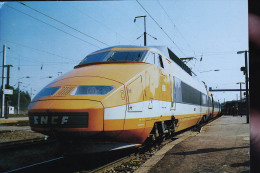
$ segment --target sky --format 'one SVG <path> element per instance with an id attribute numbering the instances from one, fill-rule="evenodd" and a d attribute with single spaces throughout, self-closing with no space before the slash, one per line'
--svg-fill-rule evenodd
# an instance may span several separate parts
<path id="1" fill-rule="evenodd" d="M 45 86 L 60 75 L 70 71 L 87 55 L 97 50 L 116 45 L 136 45 L 143 46 L 144 19 L 139 17 L 134 23 L 134 17 L 146 15 L 146 25 L 147 33 L 151 36 L 147 36 L 147 45 L 166 45 L 179 57 L 195 57 L 187 64 L 196 75 L 197 79 L 203 81 L 213 89 L 239 89 L 237 82 L 245 82 L 245 77 L 239 68 L 245 65 L 244 54 L 237 54 L 237 51 L 248 50 L 248 0 L 171 0 L 137 1 L 81 1 L 77 2 L 67 1 L 32 2 L 26 1 L 22 4 L 18 2 L 0 2 L 0 56 L 3 56 L 2 48 L 4 44 L 8 47 L 6 51 L 6 64 L 13 65 L 11 72 L 10 84 L 16 88 L 21 81 L 21 90 L 29 92 L 33 97 Z M 212 92 L 221 102 L 240 99 L 240 92 Z"/>

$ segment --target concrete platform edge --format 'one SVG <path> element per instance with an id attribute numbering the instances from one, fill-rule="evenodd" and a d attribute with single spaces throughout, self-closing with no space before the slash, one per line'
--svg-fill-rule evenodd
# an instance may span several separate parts
<path id="1" fill-rule="evenodd" d="M 176 145 L 190 137 L 192 136 L 182 136 L 182 137 L 172 142 L 171 142 L 163 147 L 162 149 L 158 151 L 140 167 L 134 172 L 136 173 L 146 173 L 162 159 L 166 153 Z M 219 117 L 205 126 L 201 129 L 200 133 L 196 134 L 195 136 L 201 133 L 207 132 L 206 131 L 207 127 L 211 125 L 213 123 L 221 119 L 221 117 Z"/>
<path id="2" fill-rule="evenodd" d="M 154 156 L 153 156 L 148 160 L 140 167 L 134 172 L 137 173 L 147 173 L 152 167 L 156 165 L 156 163 L 160 161 L 168 151 L 174 147 L 174 146 L 192 136 L 182 136 L 182 137 L 176 140 L 171 142 L 166 145 L 160 150 L 156 152 Z"/>

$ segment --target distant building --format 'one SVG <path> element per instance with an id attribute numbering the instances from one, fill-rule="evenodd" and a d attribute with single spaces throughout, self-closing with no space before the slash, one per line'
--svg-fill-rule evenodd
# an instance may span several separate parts
<path id="1" fill-rule="evenodd" d="M 238 109 L 237 110 L 236 114 L 239 115 L 246 115 L 246 102 L 244 98 L 242 101 L 238 101 L 236 100 L 230 101 L 223 103 L 222 104 L 222 114 L 225 115 L 233 115 L 234 113 L 234 109 Z"/>

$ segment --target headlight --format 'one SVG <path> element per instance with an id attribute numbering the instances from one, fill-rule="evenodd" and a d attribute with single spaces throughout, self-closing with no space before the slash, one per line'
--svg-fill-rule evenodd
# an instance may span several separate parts
<path id="1" fill-rule="evenodd" d="M 44 88 L 35 96 L 33 100 L 35 100 L 37 98 L 50 96 L 54 94 L 60 87 L 52 87 L 50 88 Z"/>
<path id="2" fill-rule="evenodd" d="M 114 86 L 104 85 L 89 85 L 85 86 L 79 86 L 70 94 L 73 95 L 106 95 L 114 89 Z"/>

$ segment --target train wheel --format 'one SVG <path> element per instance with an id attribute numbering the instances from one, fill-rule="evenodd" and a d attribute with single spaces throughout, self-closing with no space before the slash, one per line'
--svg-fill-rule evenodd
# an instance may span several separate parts
<path id="1" fill-rule="evenodd" d="M 172 125 L 172 128 L 170 130 L 170 137 L 173 137 L 174 135 L 176 125 L 175 120 Z"/>

